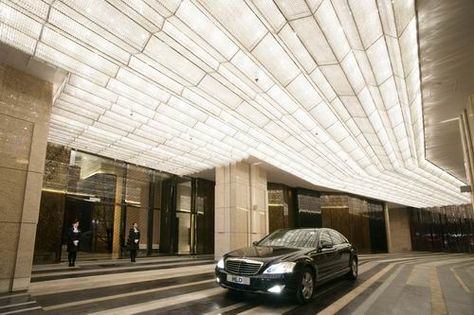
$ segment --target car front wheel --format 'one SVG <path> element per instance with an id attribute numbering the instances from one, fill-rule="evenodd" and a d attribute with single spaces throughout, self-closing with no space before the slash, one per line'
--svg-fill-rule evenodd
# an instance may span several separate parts
<path id="1" fill-rule="evenodd" d="M 350 270 L 347 275 L 348 278 L 352 280 L 356 280 L 358 276 L 358 264 L 357 257 L 356 259 L 355 257 L 351 259 L 350 264 Z"/>
<path id="2" fill-rule="evenodd" d="M 305 268 L 301 274 L 299 284 L 296 293 L 296 297 L 297 301 L 301 304 L 308 303 L 306 302 L 310 301 L 313 296 L 314 292 L 314 276 L 312 270 L 309 268 Z"/>

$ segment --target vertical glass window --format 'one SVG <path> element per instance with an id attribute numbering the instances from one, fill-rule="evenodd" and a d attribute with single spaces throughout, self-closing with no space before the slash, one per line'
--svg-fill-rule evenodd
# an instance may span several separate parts
<path id="1" fill-rule="evenodd" d="M 308 192 L 298 191 L 297 199 L 298 201 L 298 206 L 299 226 L 313 228 L 322 227 L 321 206 L 321 200 L 319 196 Z"/>
<path id="2" fill-rule="evenodd" d="M 141 234 L 138 255 L 149 255 L 160 252 L 168 254 L 213 253 L 214 246 L 214 182 L 197 179 L 184 178 L 150 169 L 66 148 L 58 145 L 48 144 L 40 212 L 35 247 L 34 263 L 50 263 L 59 261 L 67 255 L 65 247 L 65 235 L 75 219 L 80 221 L 81 238 L 78 259 L 115 258 L 128 256 L 126 242 L 130 228 L 134 222 L 138 223 Z"/>
<path id="3" fill-rule="evenodd" d="M 193 241 L 193 234 L 192 227 L 194 222 L 192 222 L 191 210 L 192 194 L 192 182 L 189 180 L 177 184 L 177 193 L 176 212 L 177 228 L 178 232 L 177 234 L 178 254 L 188 254 L 192 252 L 191 244 Z"/>
<path id="4" fill-rule="evenodd" d="M 195 194 L 196 192 L 195 205 L 196 227 L 196 254 L 209 254 L 214 253 L 214 186 L 215 186 L 214 182 L 200 179 L 196 179 Z"/>

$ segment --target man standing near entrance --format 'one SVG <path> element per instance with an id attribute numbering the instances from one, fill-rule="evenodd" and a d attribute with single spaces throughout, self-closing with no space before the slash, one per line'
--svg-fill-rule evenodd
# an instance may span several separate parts
<path id="1" fill-rule="evenodd" d="M 72 226 L 69 230 L 68 228 L 67 237 L 67 247 L 68 255 L 69 267 L 74 267 L 77 255 L 77 252 L 79 248 L 80 239 L 81 237 L 81 233 L 79 229 L 79 220 L 74 220 Z"/>
<path id="2" fill-rule="evenodd" d="M 138 229 L 138 225 L 135 221 L 132 226 L 129 232 L 127 244 L 130 251 L 130 254 L 131 262 L 135 262 L 136 260 L 137 251 L 139 248 L 140 232 Z"/>

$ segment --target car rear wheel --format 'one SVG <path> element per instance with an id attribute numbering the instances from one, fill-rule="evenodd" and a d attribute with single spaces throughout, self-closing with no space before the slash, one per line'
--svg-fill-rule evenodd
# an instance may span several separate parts
<path id="1" fill-rule="evenodd" d="M 296 298 L 299 303 L 302 304 L 306 303 L 311 300 L 314 294 L 314 275 L 311 269 L 309 268 L 305 268 L 302 273 L 300 277 L 299 284 L 296 293 Z"/>
<path id="2" fill-rule="evenodd" d="M 356 280 L 358 276 L 358 264 L 357 257 L 356 259 L 355 257 L 351 259 L 350 264 L 350 270 L 347 275 L 347 279 L 348 278 L 351 280 Z"/>

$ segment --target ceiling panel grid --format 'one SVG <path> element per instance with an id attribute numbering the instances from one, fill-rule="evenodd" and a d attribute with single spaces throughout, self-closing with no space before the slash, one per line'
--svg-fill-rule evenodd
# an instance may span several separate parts
<path id="1" fill-rule="evenodd" d="M 3 0 L 0 6 L 0 41 L 23 51 L 40 60 L 65 69 L 71 73 L 60 95 L 56 98 L 51 116 L 50 141 L 79 149 L 178 174 L 190 174 L 254 156 L 316 185 L 412 206 L 432 206 L 464 203 L 470 200 L 458 192 L 461 182 L 425 160 L 414 5 L 412 0 L 331 1 L 205 0 L 89 0 L 85 1 L 63 0 L 49 1 Z"/>

